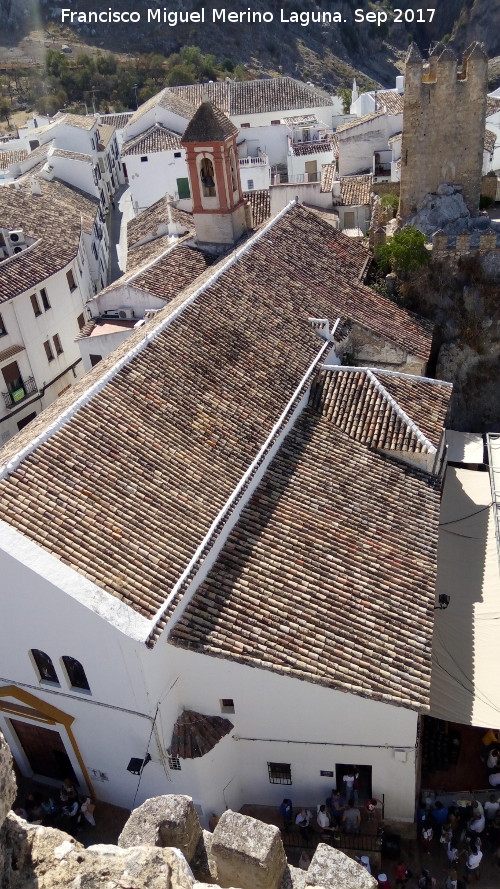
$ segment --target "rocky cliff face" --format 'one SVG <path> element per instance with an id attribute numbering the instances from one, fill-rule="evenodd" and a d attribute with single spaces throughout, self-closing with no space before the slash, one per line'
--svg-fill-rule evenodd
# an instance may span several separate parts
<path id="1" fill-rule="evenodd" d="M 212 52 L 220 59 L 226 57 L 248 66 L 254 73 L 291 74 L 330 89 L 340 86 L 349 86 L 355 72 L 362 88 L 367 88 L 370 82 L 391 85 L 409 42 L 414 39 L 423 51 L 434 41 L 448 35 L 456 49 L 462 49 L 475 39 L 483 41 L 491 58 L 500 54 L 500 29 L 494 25 L 498 20 L 498 0 L 449 0 L 445 3 L 435 4 L 436 10 L 432 22 L 419 22 L 417 10 L 422 10 L 421 0 L 387 0 L 375 8 L 388 13 L 388 20 L 377 23 L 355 21 L 353 4 L 347 0 L 340 0 L 334 5 L 316 0 L 295 0 L 289 3 L 278 0 L 256 0 L 250 7 L 257 12 L 270 11 L 274 16 L 273 24 L 212 24 L 210 14 L 213 4 L 206 4 L 201 0 L 173 0 L 167 7 L 172 12 L 206 10 L 206 24 L 181 24 L 174 27 L 146 22 L 144 16 L 139 24 L 75 24 L 64 30 L 63 40 L 81 39 L 115 51 L 171 53 L 188 44 L 199 45 L 204 52 Z M 0 0 L 0 16 L 5 37 L 38 25 L 32 10 L 40 8 L 46 21 L 56 24 L 61 22 L 61 6 L 47 0 L 34 4 L 29 0 Z M 281 8 L 289 19 L 291 13 L 310 16 L 326 11 L 338 11 L 345 20 L 339 24 L 281 22 Z M 120 0 L 112 9 L 130 11 L 138 8 L 134 0 Z M 244 12 L 249 8 L 246 0 L 234 0 L 230 8 L 233 12 Z M 78 11 L 87 12 L 96 8 L 94 0 L 79 0 Z M 406 21 L 395 22 L 393 10 L 399 6 L 407 10 Z M 152 9 L 164 9 L 163 0 L 152 0 L 146 5 Z M 412 10 L 415 14 L 414 21 L 410 21 Z"/>

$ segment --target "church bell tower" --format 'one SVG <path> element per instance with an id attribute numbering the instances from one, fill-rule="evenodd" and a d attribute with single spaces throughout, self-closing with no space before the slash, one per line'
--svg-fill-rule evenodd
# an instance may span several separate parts
<path id="1" fill-rule="evenodd" d="M 245 208 L 239 171 L 236 142 L 238 130 L 226 116 L 206 100 L 198 108 L 182 136 L 181 143 L 185 149 L 193 206 L 193 214 L 197 240 L 200 244 L 227 247 L 235 243 L 247 229 L 245 218 Z"/>

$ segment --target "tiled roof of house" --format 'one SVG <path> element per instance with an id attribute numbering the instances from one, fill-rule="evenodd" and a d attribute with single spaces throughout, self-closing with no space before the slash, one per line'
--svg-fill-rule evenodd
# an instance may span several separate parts
<path id="1" fill-rule="evenodd" d="M 139 289 L 151 293 L 164 300 L 169 301 L 180 291 L 195 280 L 213 264 L 215 258 L 212 254 L 191 248 L 184 243 L 180 243 L 168 253 L 157 261 L 153 266 L 137 275 L 133 280 L 133 285 Z"/>
<path id="2" fill-rule="evenodd" d="M 89 131 L 98 123 L 98 119 L 96 116 L 86 115 L 88 116 L 65 113 L 65 112 L 56 114 L 55 118 L 58 122 L 62 122 L 70 126 Z"/>
<path id="3" fill-rule="evenodd" d="M 402 132 L 398 132 L 392 136 L 388 139 L 388 145 L 391 145 L 399 141 L 401 141 L 402 137 Z"/>
<path id="4" fill-rule="evenodd" d="M 317 141 L 311 142 L 293 143 L 291 147 L 292 154 L 295 156 L 310 155 L 322 153 L 326 153 L 333 154 L 334 148 L 333 140 L 328 139 L 328 140 Z"/>
<path id="5" fill-rule="evenodd" d="M 132 125 L 142 118 L 145 114 L 159 106 L 177 115 L 186 120 L 190 120 L 196 110 L 197 102 L 192 103 L 188 101 L 174 89 L 167 87 L 145 102 L 132 114 L 126 125 Z M 200 96 L 199 102 L 203 101 Z"/>
<path id="6" fill-rule="evenodd" d="M 79 244 L 81 225 L 86 232 L 90 233 L 97 210 L 97 201 L 84 196 L 75 189 L 56 181 L 49 182 L 38 180 L 42 195 L 33 195 L 30 188 L 21 187 L 17 189 L 0 188 L 0 226 L 9 229 L 23 229 L 27 237 L 36 239 L 36 243 L 14 256 L 0 262 L 0 302 L 6 301 L 35 286 L 68 264 L 76 255 Z"/>
<path id="7" fill-rule="evenodd" d="M 297 127 L 301 126 L 306 127 L 316 125 L 320 124 L 317 117 L 315 114 L 302 115 L 304 114 L 289 117 L 285 117 L 281 120 L 284 124 L 290 127 Z"/>
<path id="8" fill-rule="evenodd" d="M 143 133 L 127 142 L 123 144 L 121 151 L 121 155 L 126 157 L 132 154 L 137 155 L 143 155 L 170 150 L 181 150 L 181 144 L 179 135 L 171 131 L 159 123 L 156 123 Z"/>
<path id="9" fill-rule="evenodd" d="M 322 371 L 318 374 L 311 397 L 311 402 L 319 413 L 325 416 L 352 438 L 371 447 L 398 452 L 435 453 L 439 448 L 451 394 L 451 384 L 423 378 L 413 378 L 406 375 L 375 370 L 331 370 Z"/>
<path id="10" fill-rule="evenodd" d="M 321 185 L 320 189 L 322 193 L 330 193 L 332 189 L 336 167 L 336 165 L 333 161 L 332 163 L 326 164 L 323 165 L 321 171 Z"/>
<path id="11" fill-rule="evenodd" d="M 258 227 L 270 217 L 270 194 L 269 190 L 251 190 L 243 193 L 244 198 L 250 203 L 252 210 L 252 215 L 254 227 Z"/>
<path id="12" fill-rule="evenodd" d="M 486 119 L 499 111 L 500 111 L 500 97 L 487 96 Z"/>
<path id="13" fill-rule="evenodd" d="M 16 163 L 22 161 L 27 157 L 28 153 L 25 149 L 18 149 L 20 150 L 4 151 L 0 151 L 0 170 L 4 170 L 8 168 L 10 164 Z"/>
<path id="14" fill-rule="evenodd" d="M 403 112 L 403 95 L 394 90 L 384 90 L 376 92 L 376 110 L 386 110 L 389 115 L 402 114 Z"/>
<path id="15" fill-rule="evenodd" d="M 104 123 L 109 124 L 117 130 L 123 129 L 126 125 L 130 119 L 134 112 L 122 112 L 124 113 L 110 114 L 104 114 L 99 116 L 99 124 Z"/>
<path id="16" fill-rule="evenodd" d="M 440 488 L 435 478 L 380 454 L 346 434 L 343 429 L 308 406 L 290 432 L 229 537 L 216 562 L 170 632 L 169 641 L 175 645 L 340 690 L 417 710 L 428 710 Z M 372 406 L 366 405 L 366 424 Z"/>
<path id="17" fill-rule="evenodd" d="M 203 101 L 194 114 L 182 136 L 181 143 L 196 143 L 206 141 L 223 141 L 228 138 L 237 134 L 238 130 L 223 111 L 211 104 L 211 101 Z"/>
<path id="18" fill-rule="evenodd" d="M 484 150 L 490 153 L 494 151 L 496 140 L 496 133 L 489 130 L 485 130 L 484 139 Z"/>
<path id="19" fill-rule="evenodd" d="M 301 82 L 290 77 L 279 77 L 244 81 L 219 81 L 171 88 L 171 92 L 196 105 L 203 101 L 204 95 L 219 108 L 231 116 L 238 116 L 257 113 L 292 111 L 296 109 L 314 108 L 333 105 L 329 95 L 316 87 Z"/>
<path id="20" fill-rule="evenodd" d="M 109 123 L 103 123 L 99 122 L 99 130 L 100 140 L 98 144 L 98 150 L 101 151 L 105 149 L 108 145 L 112 139 L 115 133 L 115 127 Z"/>
<path id="21" fill-rule="evenodd" d="M 372 188 L 373 177 L 370 173 L 366 175 L 341 177 L 340 182 L 341 201 L 343 205 L 365 205 L 370 204 Z"/>
<path id="22" fill-rule="evenodd" d="M 169 752 L 170 756 L 177 756 L 183 759 L 192 759 L 204 756 L 214 748 L 217 743 L 233 729 L 233 724 L 226 718 L 219 716 L 210 716 L 190 710 L 184 710 L 177 720 L 174 726 Z"/>
<path id="23" fill-rule="evenodd" d="M 147 236 L 156 236 L 160 226 L 165 226 L 168 222 L 168 213 L 167 196 L 164 196 L 127 223 L 127 236 L 129 245 L 133 245 L 140 241 Z M 173 221 L 178 223 L 185 227 L 186 231 L 194 231 L 194 222 L 191 214 L 180 210 L 171 203 L 171 212 Z"/>
<path id="24" fill-rule="evenodd" d="M 58 148 L 55 148 L 52 152 L 51 156 L 61 157 L 78 161 L 92 164 L 93 160 L 91 156 L 87 154 L 81 153 Z"/>
<path id="25" fill-rule="evenodd" d="M 341 126 L 337 127 L 336 133 L 339 134 L 354 128 L 362 125 L 384 115 L 386 113 L 382 110 L 376 110 L 350 121 L 345 122 Z"/>
<path id="26" fill-rule="evenodd" d="M 7 463 L 19 450 L 37 440 L 34 450 L 9 467 L 10 474 L 0 482 L 0 518 L 146 618 L 157 620 L 157 615 L 219 513 L 270 434 L 298 386 L 326 348 L 312 330 L 308 318 L 348 316 L 382 337 L 427 358 L 431 340 L 426 324 L 356 281 L 370 255 L 299 206 L 293 206 L 246 242 L 240 253 L 220 262 L 214 278 L 213 268 L 206 270 L 204 288 L 200 291 L 198 278 L 148 324 L 132 332 L 129 338 L 4 446 L 0 460 Z M 168 256 L 191 248 L 181 244 Z M 47 441 L 36 438 L 46 430 Z"/>

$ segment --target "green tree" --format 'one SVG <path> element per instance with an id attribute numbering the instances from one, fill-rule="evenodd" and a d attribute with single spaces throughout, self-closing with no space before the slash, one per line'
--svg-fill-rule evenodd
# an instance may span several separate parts
<path id="1" fill-rule="evenodd" d="M 167 86 L 173 86 L 188 85 L 195 82 L 196 78 L 193 72 L 193 69 L 184 64 L 180 64 L 173 67 L 169 72 L 167 76 Z"/>
<path id="2" fill-rule="evenodd" d="M 239 64 L 234 67 L 233 73 L 233 79 L 236 81 L 244 81 L 249 79 L 248 73 L 245 67 Z"/>
<path id="3" fill-rule="evenodd" d="M 400 277 L 405 278 L 428 264 L 430 255 L 425 246 L 426 240 L 425 235 L 413 226 L 407 226 L 396 233 L 383 244 L 375 248 L 375 257 L 381 273 L 386 274 L 392 271 Z"/>
<path id="4" fill-rule="evenodd" d="M 352 97 L 352 91 L 347 88 L 343 88 L 338 91 L 337 95 L 341 99 L 342 103 L 342 113 L 346 115 L 350 114 L 350 108 Z"/>
<path id="5" fill-rule="evenodd" d="M 386 209 L 391 208 L 396 214 L 399 206 L 399 197 L 395 194 L 390 193 L 382 194 L 381 201 L 381 205 L 382 209 Z"/>
<path id="6" fill-rule="evenodd" d="M 5 120 L 10 128 L 11 107 L 10 102 L 5 98 L 0 98 L 0 119 Z"/>

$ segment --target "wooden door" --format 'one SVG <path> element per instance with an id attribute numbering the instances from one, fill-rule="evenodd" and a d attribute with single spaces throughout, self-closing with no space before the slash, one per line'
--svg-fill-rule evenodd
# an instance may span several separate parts
<path id="1" fill-rule="evenodd" d="M 33 723 L 25 723 L 11 718 L 10 723 L 34 773 L 46 777 L 62 781 L 68 776 L 78 783 L 75 774 L 61 738 L 58 731 L 39 726 Z"/>

